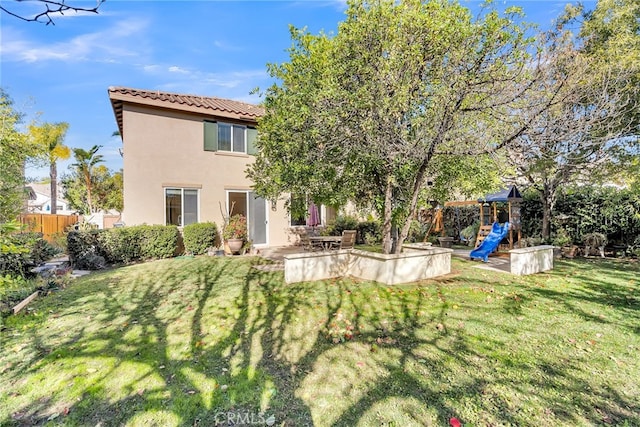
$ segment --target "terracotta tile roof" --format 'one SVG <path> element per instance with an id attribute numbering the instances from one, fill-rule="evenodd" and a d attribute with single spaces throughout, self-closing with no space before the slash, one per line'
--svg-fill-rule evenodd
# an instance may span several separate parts
<path id="1" fill-rule="evenodd" d="M 124 103 L 131 103 L 196 113 L 209 116 L 247 121 L 254 123 L 264 114 L 264 109 L 260 106 L 238 101 L 212 97 L 164 92 L 121 87 L 109 87 L 108 92 L 121 135 L 123 134 L 122 123 L 122 108 Z"/>

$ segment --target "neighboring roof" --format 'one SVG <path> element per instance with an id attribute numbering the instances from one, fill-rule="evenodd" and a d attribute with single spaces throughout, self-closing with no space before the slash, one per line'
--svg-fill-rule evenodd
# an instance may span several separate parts
<path id="1" fill-rule="evenodd" d="M 129 103 L 202 114 L 212 116 L 256 122 L 258 118 L 264 114 L 264 109 L 259 106 L 243 102 L 213 97 L 172 93 L 166 92 L 119 87 L 109 87 L 108 91 L 121 136 L 123 135 L 122 120 L 123 103 Z"/>
<path id="2" fill-rule="evenodd" d="M 522 197 L 518 190 L 516 186 L 512 185 L 499 191 L 498 192 L 486 195 L 484 198 L 479 199 L 480 202 L 505 202 L 513 200 L 521 200 Z"/>
<path id="3" fill-rule="evenodd" d="M 51 197 L 51 187 L 49 183 L 41 184 L 43 183 L 31 183 L 26 186 L 27 189 L 33 191 L 34 193 L 38 193 L 47 197 Z M 62 201 L 62 188 L 58 183 L 57 188 L 57 199 Z"/>

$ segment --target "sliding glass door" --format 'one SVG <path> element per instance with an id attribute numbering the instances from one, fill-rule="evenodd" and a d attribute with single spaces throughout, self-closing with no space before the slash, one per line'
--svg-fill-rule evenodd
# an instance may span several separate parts
<path id="1" fill-rule="evenodd" d="M 247 220 L 249 238 L 254 245 L 268 245 L 268 232 L 267 228 L 268 222 L 267 204 L 265 200 L 254 193 L 250 191 L 237 191 L 229 190 L 227 193 L 227 212 L 231 215 L 241 214 L 245 216 Z"/>

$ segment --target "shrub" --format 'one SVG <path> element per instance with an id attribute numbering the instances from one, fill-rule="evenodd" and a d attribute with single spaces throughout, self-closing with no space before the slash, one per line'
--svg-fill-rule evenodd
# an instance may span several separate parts
<path id="1" fill-rule="evenodd" d="M 212 222 L 207 222 L 205 223 L 198 223 L 190 224 L 184 227 L 182 236 L 183 236 L 184 247 L 186 252 L 191 254 L 198 255 L 206 253 L 211 248 L 218 247 L 220 245 L 218 231 L 216 224 Z"/>
<path id="2" fill-rule="evenodd" d="M 324 234 L 331 235 L 341 235 L 344 230 L 356 230 L 358 225 L 358 220 L 354 217 L 343 215 L 339 215 L 333 222 L 326 227 Z"/>
<path id="3" fill-rule="evenodd" d="M 67 251 L 67 239 L 66 232 L 57 232 L 51 235 L 52 241 L 52 246 L 58 250 L 58 253 L 66 253 Z"/>
<path id="4" fill-rule="evenodd" d="M 91 230 L 89 231 L 70 231 L 67 235 L 67 247 L 70 263 L 77 268 L 90 270 L 94 268 L 88 268 L 86 267 L 100 265 L 96 257 L 101 257 L 104 265 L 105 257 L 103 257 L 100 242 L 100 234 L 104 233 L 104 230 Z"/>
<path id="5" fill-rule="evenodd" d="M 102 252 L 109 263 L 129 263 L 140 259 L 140 250 L 142 231 L 141 225 L 132 227 L 126 227 L 109 229 L 102 233 L 98 234 L 98 239 Z"/>
<path id="6" fill-rule="evenodd" d="M 472 224 L 461 230 L 460 237 L 465 240 L 468 246 L 473 245 L 477 237 L 479 230 L 481 222 L 477 221 Z"/>
<path id="7" fill-rule="evenodd" d="M 555 234 L 552 240 L 552 244 L 555 246 L 561 247 L 566 246 L 571 244 L 572 242 L 571 238 L 568 233 L 564 228 L 559 228 Z"/>
<path id="8" fill-rule="evenodd" d="M 75 267 L 80 270 L 98 270 L 102 269 L 106 267 L 107 263 L 104 257 L 95 253 L 86 253 L 78 257 L 75 263 Z"/>
<path id="9" fill-rule="evenodd" d="M 31 275 L 30 270 L 57 254 L 58 250 L 44 240 L 41 233 L 17 233 L 11 234 L 12 227 L 4 228 L 4 231 L 0 231 L 0 246 L 2 247 L 0 251 L 0 275 L 8 274 L 14 276 L 26 277 Z"/>
<path id="10" fill-rule="evenodd" d="M 372 220 L 370 221 L 365 221 L 358 223 L 355 229 L 357 230 L 357 243 L 362 244 L 374 245 L 381 243 L 382 239 L 381 224 L 377 221 Z"/>
<path id="11" fill-rule="evenodd" d="M 18 244 L 24 244 L 29 249 L 30 261 L 33 266 L 37 266 L 59 254 L 60 250 L 44 239 L 42 233 L 28 232 L 30 233 L 21 233 L 16 235 L 15 237 Z"/>
<path id="12" fill-rule="evenodd" d="M 35 288 L 35 281 L 26 279 L 20 276 L 15 276 L 8 274 L 4 275 L 0 273 L 0 312 L 7 310 L 34 292 Z"/>
<path id="13" fill-rule="evenodd" d="M 429 224 L 423 224 L 416 220 L 411 220 L 410 228 L 405 241 L 408 243 L 422 242 L 425 238 L 426 234 L 429 229 Z"/>
<path id="14" fill-rule="evenodd" d="M 629 247 L 628 249 L 628 253 L 635 256 L 640 256 L 640 235 L 638 235 L 634 241 Z"/>
<path id="15" fill-rule="evenodd" d="M 177 226 L 170 225 L 166 226 L 160 225 L 146 225 L 141 227 L 142 229 L 140 245 L 140 255 L 142 259 L 156 259 L 171 258 L 177 254 L 179 242 L 180 234 Z"/>

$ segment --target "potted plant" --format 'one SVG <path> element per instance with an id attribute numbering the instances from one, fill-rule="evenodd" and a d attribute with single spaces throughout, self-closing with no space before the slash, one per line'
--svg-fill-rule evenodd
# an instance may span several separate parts
<path id="1" fill-rule="evenodd" d="M 595 232 L 584 235 L 582 239 L 585 246 L 585 256 L 589 256 L 592 249 L 597 249 L 599 252 L 601 257 L 604 258 L 604 249 L 608 242 L 607 236 L 601 233 Z"/>
<path id="2" fill-rule="evenodd" d="M 245 242 L 247 239 L 247 224 L 245 216 L 240 214 L 237 214 L 230 217 L 223 230 L 223 239 L 228 246 L 231 253 L 239 253 L 243 247 Z"/>
<path id="3" fill-rule="evenodd" d="M 561 257 L 563 253 L 570 253 L 570 245 L 572 240 L 568 233 L 564 228 L 559 228 L 551 242 L 554 247 L 554 257 L 559 258 Z"/>
<path id="4" fill-rule="evenodd" d="M 444 237 L 438 237 L 438 241 L 440 242 L 440 246 L 444 248 L 451 248 L 454 241 L 454 238 L 452 237 L 442 236 Z"/>

